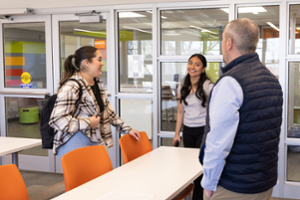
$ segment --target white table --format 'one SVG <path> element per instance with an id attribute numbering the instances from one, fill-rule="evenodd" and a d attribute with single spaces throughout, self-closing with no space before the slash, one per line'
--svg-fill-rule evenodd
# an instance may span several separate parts
<path id="1" fill-rule="evenodd" d="M 14 137 L 0 137 L 0 156 L 6 155 L 8 154 L 12 154 L 12 163 L 17 165 L 18 167 L 18 152 L 24 150 L 24 149 L 28 149 L 42 144 L 42 143 L 41 139 L 22 138 Z"/>
<path id="2" fill-rule="evenodd" d="M 200 175 L 202 174 L 202 167 L 198 160 L 199 149 L 175 147 L 160 147 L 136 159 L 101 176 L 53 199 L 56 200 L 91 200 L 96 199 L 113 191 L 120 192 L 139 193 L 152 194 L 156 196 L 150 200 L 164 200 L 171 199 L 174 197 Z"/>

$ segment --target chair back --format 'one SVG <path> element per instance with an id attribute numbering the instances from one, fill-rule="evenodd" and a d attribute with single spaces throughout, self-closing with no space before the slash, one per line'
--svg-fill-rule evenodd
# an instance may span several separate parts
<path id="1" fill-rule="evenodd" d="M 128 134 L 125 135 L 120 138 L 119 141 L 120 146 L 122 155 L 123 163 L 124 164 L 133 160 L 140 156 L 145 154 L 149 152 L 153 149 L 151 144 L 146 133 L 147 132 L 141 131 L 140 134 L 140 140 L 138 141 L 133 137 Z"/>
<path id="2" fill-rule="evenodd" d="M 96 145 L 94 146 L 89 146 L 76 149 L 69 152 L 62 156 L 61 160 L 64 176 L 65 188 L 65 192 L 66 192 L 97 177 L 98 177 L 112 170 L 113 169 L 111 161 L 107 152 L 103 145 Z"/>
<path id="3" fill-rule="evenodd" d="M 19 200 L 29 200 L 29 198 L 26 186 L 22 177 L 16 165 L 12 164 L 7 164 L 9 165 L 4 165 L 0 166 L 0 199 Z"/>

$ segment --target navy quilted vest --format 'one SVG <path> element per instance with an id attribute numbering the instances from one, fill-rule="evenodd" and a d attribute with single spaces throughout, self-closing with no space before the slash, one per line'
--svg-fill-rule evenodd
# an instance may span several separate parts
<path id="1" fill-rule="evenodd" d="M 260 61 L 257 54 L 254 53 L 241 56 L 230 63 L 223 69 L 223 74 L 217 82 L 226 76 L 233 77 L 240 85 L 243 91 L 243 103 L 239 111 L 240 119 L 234 143 L 230 153 L 227 158 L 225 166 L 219 181 L 219 185 L 229 190 L 234 192 L 251 194 L 263 192 L 271 188 L 276 184 L 277 178 L 278 146 L 279 142 L 280 130 L 282 119 L 282 110 L 283 100 L 281 87 L 277 79 Z M 209 115 L 207 115 L 207 125 L 205 133 L 209 132 Z"/>

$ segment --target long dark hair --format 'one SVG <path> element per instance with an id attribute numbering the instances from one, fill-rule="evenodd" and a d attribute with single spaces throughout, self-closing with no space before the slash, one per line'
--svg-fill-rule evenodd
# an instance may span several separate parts
<path id="1" fill-rule="evenodd" d="M 201 100 L 202 100 L 202 104 L 201 102 L 202 107 L 206 107 L 206 103 L 207 99 L 203 88 L 203 83 L 208 79 L 209 79 L 204 71 L 197 82 L 197 90 L 195 93 L 196 97 Z M 192 88 L 189 74 L 187 74 L 184 79 L 182 87 L 180 91 L 181 93 L 180 103 L 184 102 L 185 105 L 189 105 L 188 104 L 186 101 L 186 97 L 189 95 Z M 188 59 L 190 60 L 191 58 L 196 57 L 200 59 L 203 65 L 203 67 L 206 67 L 207 63 L 206 58 L 201 54 L 194 54 Z"/>
<path id="2" fill-rule="evenodd" d="M 96 48 L 92 46 L 83 46 L 75 51 L 75 54 L 68 56 L 64 63 L 64 76 L 60 81 L 60 85 L 58 89 L 59 90 L 70 77 L 77 71 L 81 71 L 81 62 L 86 59 L 90 62 L 92 61 L 92 58 L 96 57 L 96 54 L 97 48 Z M 72 61 L 73 57 L 74 59 L 73 64 Z"/>

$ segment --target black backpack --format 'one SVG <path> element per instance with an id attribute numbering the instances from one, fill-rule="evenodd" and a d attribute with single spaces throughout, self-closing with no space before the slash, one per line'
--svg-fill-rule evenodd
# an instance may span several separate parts
<path id="1" fill-rule="evenodd" d="M 48 96 L 49 99 L 48 100 L 43 106 L 42 111 L 40 117 L 40 130 L 42 142 L 42 148 L 48 149 L 52 149 L 53 147 L 53 142 L 56 132 L 49 124 L 50 116 L 54 107 L 55 101 L 56 103 L 57 94 L 55 94 L 51 96 Z M 79 104 L 82 94 L 82 89 L 80 83 L 75 79 L 68 79 L 67 81 L 71 80 L 72 81 L 76 81 L 79 86 L 79 97 L 76 102 L 75 107 L 77 108 Z"/>

